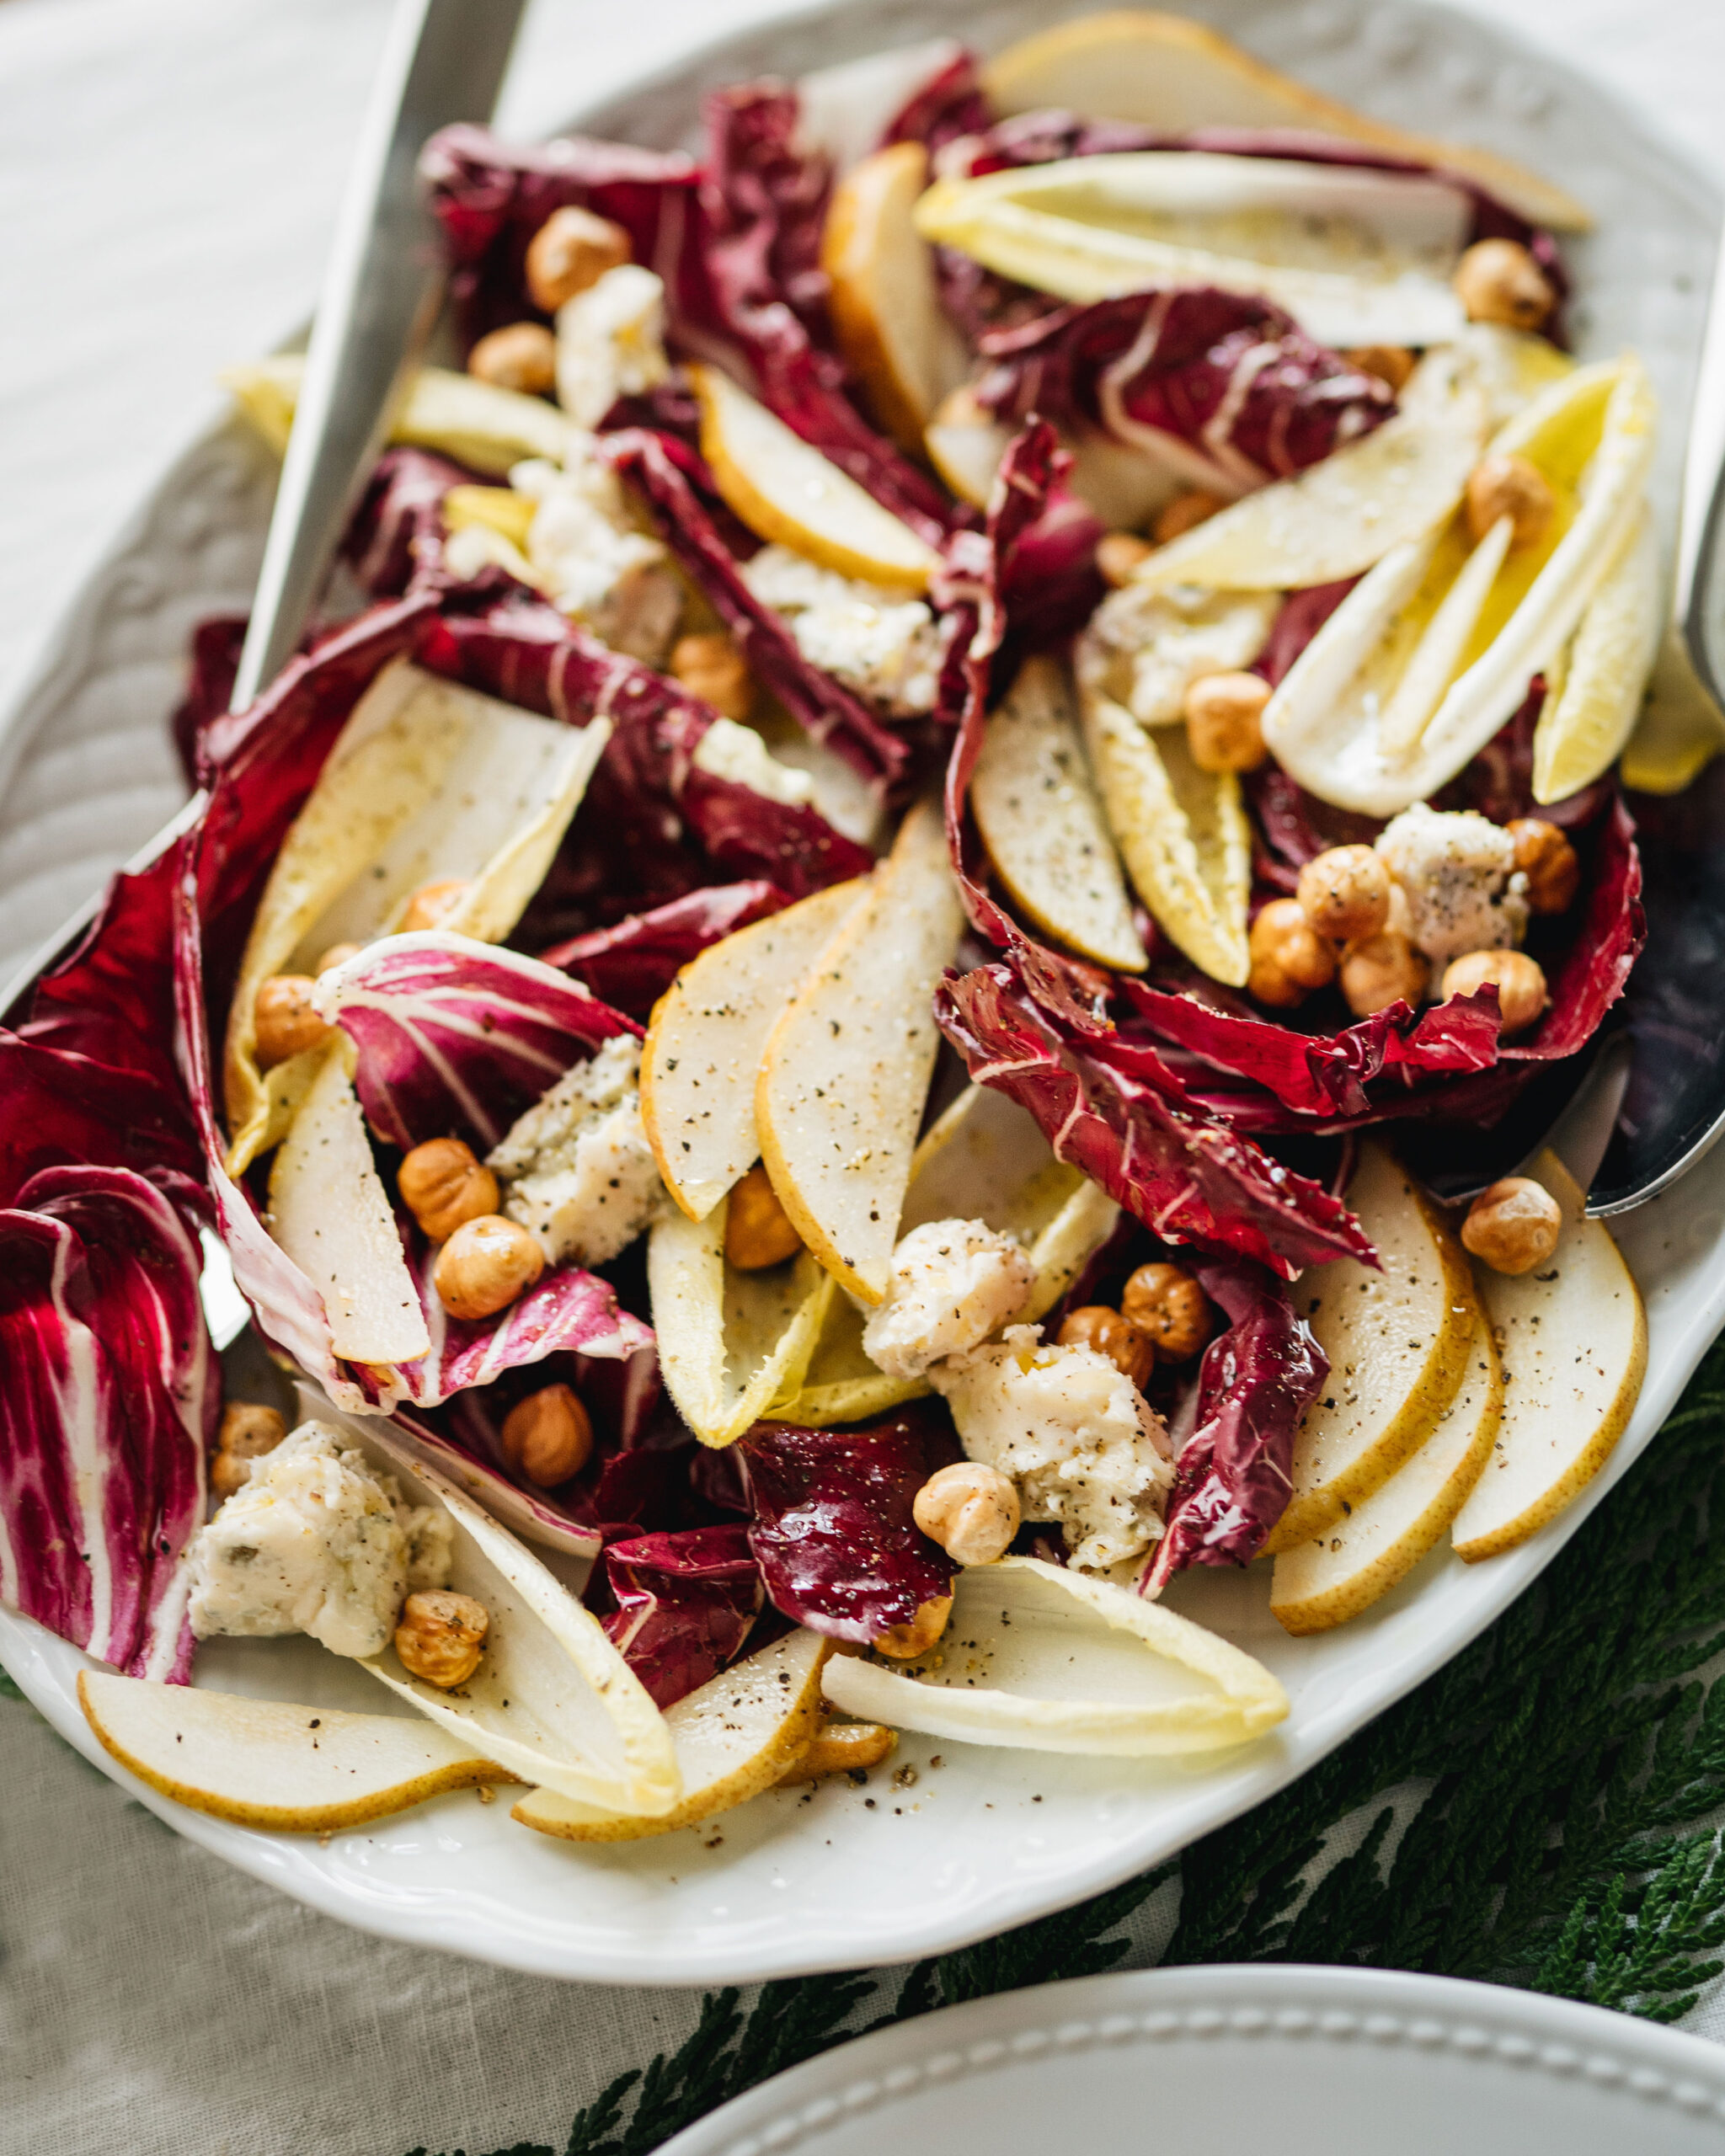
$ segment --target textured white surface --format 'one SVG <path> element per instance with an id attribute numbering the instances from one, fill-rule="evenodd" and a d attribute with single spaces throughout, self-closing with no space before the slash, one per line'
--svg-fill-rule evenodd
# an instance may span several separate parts
<path id="1" fill-rule="evenodd" d="M 0 2148 L 393 2151 L 560 2137 L 571 2111 L 611 2074 L 684 2032 L 694 2008 L 686 1993 L 575 1989 L 362 1938 L 299 1908 L 161 1828 L 15 1707 L 0 1705 L 0 1744 L 18 1770 L 0 1844 L 4 1882 L 0 2047 L 9 2060 Z M 47 627 L 147 483 L 214 408 L 205 384 L 216 365 L 270 343 L 305 311 L 384 11 L 371 0 L 12 0 L 0 13 L 0 206 L 9 301 L 0 357 L 8 487 L 0 502 L 0 702 L 33 665 Z M 16 952 L 85 894 L 115 857 L 154 826 L 175 791 L 158 728 L 174 685 L 158 638 L 160 594 L 133 583 L 131 606 L 104 609 L 99 683 L 55 709 L 0 808 L 0 945 Z M 1719 163 L 1714 112 L 1725 74 L 1725 13 L 1683 0 L 1495 0 L 1493 20 L 1530 32 L 1640 103 L 1648 118 Z M 639 14 L 551 1 L 532 17 L 508 108 L 521 128 L 545 123 L 717 21 L 685 0 Z M 1383 67 L 1395 109 L 1418 113 L 1427 56 L 1407 16 L 1374 8 L 1363 54 Z M 207 520 L 206 589 L 243 593 L 250 557 L 227 547 L 220 515 Z M 1494 110 L 1539 104 L 1538 82 L 1509 72 L 1460 87 Z M 1317 1 L 1288 12 L 1298 42 L 1359 13 Z M 417 1817 L 427 1854 L 464 1818 L 453 1801 Z M 726 29 L 777 11 L 729 0 Z M 1151 1911 L 1138 1940 L 1147 1953 L 1166 1913 Z"/>

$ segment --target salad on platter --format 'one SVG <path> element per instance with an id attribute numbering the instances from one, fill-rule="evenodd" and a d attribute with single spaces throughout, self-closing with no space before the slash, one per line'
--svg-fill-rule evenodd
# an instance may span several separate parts
<path id="1" fill-rule="evenodd" d="M 889 1754 L 897 1734 L 1120 1758 L 1227 1754 L 1285 1720 L 1288 1697 L 1261 1662 L 1164 1598 L 1184 1571 L 1260 1565 L 1275 1620 L 1309 1635 L 1357 1618 L 1442 1543 L 1473 1564 L 1523 1544 L 1598 1473 L 1635 1406 L 1647 1351 L 1637 1283 L 1555 1152 L 1444 1202 L 1530 1086 L 1576 1086 L 1644 941 L 1637 834 L 1619 782 L 1679 791 L 1697 753 L 1636 732 L 1666 611 L 1648 480 L 1656 414 L 1637 355 L 1570 356 L 1562 234 L 1589 221 L 1562 190 L 1497 157 L 1413 138 L 1315 95 L 1193 23 L 1133 12 L 1069 21 L 986 61 L 947 40 L 710 97 L 700 157 L 579 138 L 522 148 L 462 125 L 425 146 L 463 366 L 419 372 L 345 543 L 353 590 L 249 709 L 228 709 L 243 622 L 203 624 L 176 732 L 198 792 L 194 816 L 14 1006 L 0 1091 L 0 1599 L 88 1652 L 80 1697 L 100 1742 L 162 1792 L 248 1825 L 327 1832 L 464 1786 L 518 1783 L 523 1825 L 593 1844 L 653 1836 Z M 192 1687 L 200 1641 L 304 1635 L 377 1680 L 376 1715 Z M 275 1399 L 227 1397 L 199 1289 L 217 1238 L 284 1384 Z M 280 355 L 232 371 L 239 405 L 278 447 L 291 428 L 302 362 Z"/>

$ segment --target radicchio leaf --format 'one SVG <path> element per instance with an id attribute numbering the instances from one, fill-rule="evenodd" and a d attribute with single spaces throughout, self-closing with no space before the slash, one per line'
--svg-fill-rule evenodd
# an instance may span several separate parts
<path id="1" fill-rule="evenodd" d="M 1210 1342 L 1200 1364 L 1195 1427 L 1178 1454 L 1166 1526 L 1140 1591 L 1157 1596 L 1174 1573 L 1194 1566 L 1245 1566 L 1257 1556 L 1289 1502 L 1294 1441 L 1301 1420 L 1322 1386 L 1330 1365 L 1309 1328 L 1294 1310 L 1284 1286 L 1260 1267 L 1236 1261 L 1209 1261 L 1194 1268 L 1203 1291 L 1229 1317 L 1229 1327 Z"/>
<path id="2" fill-rule="evenodd" d="M 611 1544 L 601 1558 L 606 1588 L 615 1606 L 601 1620 L 608 1636 L 660 1709 L 668 1708 L 716 1675 L 740 1654 L 766 1599 L 760 1573 L 744 1526 L 718 1525 L 676 1533 L 654 1534 Z"/>
<path id="3" fill-rule="evenodd" d="M 975 54 L 960 50 L 911 94 L 888 124 L 877 147 L 884 147 L 905 141 L 921 141 L 932 156 L 950 142 L 985 131 L 990 123 L 990 106 L 980 83 Z"/>
<path id="4" fill-rule="evenodd" d="M 450 458 L 409 446 L 387 448 L 377 463 L 345 535 L 343 549 L 360 585 L 376 598 L 403 594 L 417 578 L 432 575 L 441 568 L 445 532 L 443 501 L 453 486 L 487 483 Z"/>
<path id="5" fill-rule="evenodd" d="M 1375 1263 L 1373 1247 L 1346 1208 L 1322 1187 L 1291 1171 L 1193 1098 L 1168 1063 L 1149 1045 L 1094 1027 L 1082 1032 L 1038 1003 L 1011 953 L 1005 961 L 948 977 L 936 994 L 935 1015 L 943 1032 L 964 1058 L 970 1078 L 1014 1097 L 1033 1115 L 1058 1158 L 1078 1168 L 1162 1239 L 1254 1259 L 1287 1279 L 1307 1265 L 1347 1255 Z"/>
<path id="6" fill-rule="evenodd" d="M 922 1604 L 951 1593 L 953 1561 L 916 1527 L 911 1512 L 916 1492 L 933 1472 L 961 1456 L 949 1425 L 931 1411 L 917 1408 L 882 1423 L 860 1428 L 812 1430 L 772 1422 L 757 1424 L 738 1443 L 753 1513 L 748 1538 L 772 1604 L 784 1616 L 830 1636 L 868 1645 L 891 1625 L 910 1623 Z"/>
<path id="7" fill-rule="evenodd" d="M 182 1101 L 142 1072 L 120 1069 L 0 1029 L 0 1205 L 17 1204 L 22 1187 L 40 1170 L 69 1165 L 131 1169 L 161 1182 L 167 1174 L 198 1181 L 203 1160 Z"/>
<path id="8" fill-rule="evenodd" d="M 1288 313 L 1263 300 L 1214 289 L 1138 293 L 1086 307 L 1067 306 L 1026 324 L 986 334 L 980 350 L 993 364 L 976 391 L 978 402 L 1004 421 L 1021 420 L 1034 412 L 1060 424 L 1093 426 L 1171 466 L 1190 483 L 1232 496 L 1304 469 L 1380 425 L 1396 408 L 1389 386 L 1308 338 Z"/>
<path id="9" fill-rule="evenodd" d="M 348 1034 L 355 1047 L 355 1087 L 375 1135 L 404 1150 L 436 1136 L 460 1135 L 483 1154 L 571 1067 L 620 1034 L 639 1039 L 642 1028 L 553 968 L 517 953 L 439 931 L 382 938 L 318 982 L 319 1010 Z"/>
<path id="10" fill-rule="evenodd" d="M 644 1021 L 682 967 L 713 943 L 789 905 L 789 895 L 763 878 L 699 889 L 645 912 L 630 915 L 613 926 L 563 942 L 540 953 L 541 963 L 566 971 L 606 1003 L 635 1018 Z"/>
<path id="11" fill-rule="evenodd" d="M 204 1461 L 220 1412 L 220 1371 L 205 1327 L 198 1292 L 202 1251 L 174 1204 L 146 1177 L 120 1167 L 60 1166 L 37 1174 L 0 1218 L 0 1598 L 101 1660 L 142 1678 L 187 1682 L 192 1654 L 184 1548 L 204 1514 Z"/>

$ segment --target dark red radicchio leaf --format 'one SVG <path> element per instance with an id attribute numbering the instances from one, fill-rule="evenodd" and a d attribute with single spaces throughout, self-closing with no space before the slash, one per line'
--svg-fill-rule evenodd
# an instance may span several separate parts
<path id="1" fill-rule="evenodd" d="M 15 1205 L 23 1186 L 41 1170 L 71 1166 L 130 1169 L 178 1192 L 184 1184 L 168 1181 L 176 1176 L 196 1184 L 202 1173 L 202 1157 L 190 1118 L 179 1096 L 142 1071 L 120 1069 L 0 1029 L 0 1205 Z"/>
<path id="2" fill-rule="evenodd" d="M 410 446 L 387 448 L 374 468 L 344 538 L 342 547 L 360 585 L 374 597 L 393 596 L 405 591 L 417 579 L 435 574 L 441 567 L 445 534 L 443 504 L 451 487 L 466 484 L 493 484 L 450 458 Z"/>
<path id="3" fill-rule="evenodd" d="M 979 78 L 975 56 L 967 50 L 958 52 L 915 91 L 887 124 L 877 147 L 885 147 L 907 140 L 921 142 L 933 155 L 952 141 L 985 131 L 990 123 L 990 107 Z"/>
<path id="4" fill-rule="evenodd" d="M 757 878 L 700 889 L 583 937 L 569 939 L 539 953 L 542 963 L 569 973 L 606 1003 L 644 1022 L 683 966 L 711 945 L 788 905 L 790 897 L 769 881 Z"/>
<path id="5" fill-rule="evenodd" d="M 199 784 L 199 740 L 210 723 L 229 710 L 248 622 L 243 615 L 211 616 L 194 627 L 186 691 L 170 722 L 171 733 L 189 789 Z"/>
<path id="6" fill-rule="evenodd" d="M 510 951 L 433 931 L 385 938 L 342 967 L 323 985 L 327 1011 L 355 1043 L 355 1086 L 375 1135 L 404 1150 L 435 1136 L 461 1136 L 482 1154 L 494 1148 L 514 1121 L 570 1069 L 615 1037 L 642 1038 L 642 1028 L 553 968 Z"/>
<path id="7" fill-rule="evenodd" d="M 1147 1043 L 1094 1027 L 1082 1032 L 1039 1003 L 1011 953 L 1004 961 L 947 978 L 937 992 L 934 1011 L 943 1033 L 964 1057 L 972 1081 L 1005 1092 L 1030 1112 L 1059 1158 L 1078 1168 L 1163 1240 L 1256 1260 L 1287 1279 L 1306 1266 L 1347 1255 L 1375 1264 L 1373 1248 L 1347 1208 L 1319 1185 L 1290 1171 L 1193 1097 L 1166 1059 Z"/>
<path id="8" fill-rule="evenodd" d="M 749 1531 L 742 1525 L 718 1525 L 675 1533 L 653 1534 L 609 1545 L 601 1560 L 606 1588 L 616 1606 L 601 1620 L 606 1632 L 660 1708 L 668 1708 L 716 1675 L 739 1655 L 765 1603 L 761 1572 L 750 1548 Z"/>
<path id="9" fill-rule="evenodd" d="M 1152 456 L 1192 483 L 1231 496 L 1304 469 L 1375 429 L 1396 409 L 1388 385 L 1310 339 L 1289 314 L 1265 301 L 1215 289 L 1138 293 L 1086 307 L 1066 307 L 1031 323 L 985 334 L 980 349 L 993 364 L 975 392 L 980 403 L 1008 423 L 1036 413 L 1064 426 L 1090 425 Z"/>
<path id="10" fill-rule="evenodd" d="M 204 1516 L 204 1464 L 221 1412 L 220 1374 L 197 1294 L 202 1251 L 176 1206 L 149 1180 L 123 1167 L 58 1166 L 36 1175 L 0 1222 L 0 1598 L 100 1660 L 139 1677 L 188 1682 L 194 1646 L 188 1622 L 187 1543 Z"/>
<path id="11" fill-rule="evenodd" d="M 916 1526 L 911 1510 L 916 1493 L 935 1470 L 962 1456 L 949 1425 L 932 1411 L 913 1408 L 889 1421 L 863 1428 L 812 1430 L 777 1422 L 756 1424 L 739 1443 L 737 1451 L 746 1476 L 752 1513 L 748 1538 L 772 1604 L 787 1618 L 830 1636 L 867 1645 L 892 1625 L 909 1623 L 923 1604 L 951 1593 L 953 1561 Z"/>
<path id="12" fill-rule="evenodd" d="M 1260 1267 L 1237 1261 L 1211 1261 L 1194 1267 L 1200 1287 L 1229 1318 L 1228 1328 L 1211 1341 L 1200 1364 L 1195 1426 L 1178 1454 L 1165 1529 L 1140 1590 L 1155 1598 L 1175 1573 L 1194 1566 L 1247 1566 L 1259 1552 L 1289 1502 L 1294 1441 L 1302 1417 L 1321 1388 L 1330 1366 L 1306 1324 L 1295 1313 L 1284 1287 Z"/>

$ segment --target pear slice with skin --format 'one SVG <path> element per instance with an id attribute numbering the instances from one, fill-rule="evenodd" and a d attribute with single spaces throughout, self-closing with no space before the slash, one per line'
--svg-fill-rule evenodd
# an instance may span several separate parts
<path id="1" fill-rule="evenodd" d="M 1382 1260 L 1381 1272 L 1347 1258 L 1310 1269 L 1291 1291 L 1295 1310 L 1310 1325 L 1331 1365 L 1323 1390 L 1308 1411 L 1295 1438 L 1290 1502 L 1265 1545 L 1274 1555 L 1315 1540 L 1380 1488 L 1430 1437 L 1464 1381 L 1479 1310 L 1467 1259 L 1443 1214 L 1381 1145 L 1366 1145 L 1346 1197 Z"/>
<path id="2" fill-rule="evenodd" d="M 924 801 L 906 815 L 892 850 L 773 1027 L 761 1065 L 755 1104 L 763 1161 L 778 1199 L 805 1246 L 846 1289 L 872 1305 L 884 1300 L 916 1139 L 939 1039 L 932 1010 L 932 993 L 957 947 L 964 921 L 938 808 Z"/>
<path id="3" fill-rule="evenodd" d="M 1297 131 L 1367 144 L 1421 164 L 1435 164 L 1468 174 L 1535 224 L 1567 231 L 1586 231 L 1594 221 L 1584 205 L 1539 174 L 1490 150 L 1417 135 L 1355 110 L 1274 69 L 1204 24 L 1173 14 L 1142 9 L 1120 9 L 1081 16 L 1020 40 L 985 64 L 981 79 L 991 108 L 998 117 L 1052 109 L 1138 124 L 1177 136 L 1210 127 Z"/>
<path id="4" fill-rule="evenodd" d="M 1548 1265 L 1515 1278 L 1477 1268 L 1481 1294 L 1498 1341 L 1507 1380 L 1503 1414 L 1488 1461 L 1451 1530 L 1455 1553 L 1471 1563 L 1517 1547 L 1561 1513 L 1604 1466 L 1634 1410 L 1646 1369 L 1646 1314 L 1634 1279 L 1604 1223 L 1586 1218 L 1585 1196 L 1554 1153 L 1546 1150 L 1528 1171 L 1557 1200 L 1564 1216 L 1558 1245 Z"/>
<path id="5" fill-rule="evenodd" d="M 642 1053 L 640 1093 L 643 1123 L 661 1175 L 679 1209 L 692 1220 L 702 1221 L 760 1155 L 753 1089 L 768 1037 L 779 1016 L 843 921 L 865 894 L 866 880 L 858 878 L 830 888 L 725 937 L 686 965 L 654 1009 Z"/>
<path id="6" fill-rule="evenodd" d="M 698 363 L 688 370 L 701 406 L 701 446 L 721 496 L 741 520 L 762 540 L 782 544 L 841 575 L 897 590 L 920 593 L 940 560 L 928 544 L 861 486 L 715 367 Z"/>
<path id="7" fill-rule="evenodd" d="M 821 264 L 830 280 L 830 306 L 839 345 L 882 425 L 909 455 L 922 453 L 924 429 L 943 398 L 964 378 L 969 356 L 939 302 L 929 245 L 916 230 L 911 214 L 927 181 L 927 152 L 921 143 L 906 141 L 876 151 L 845 175 L 835 189 L 822 233 Z"/>
<path id="8" fill-rule="evenodd" d="M 820 1726 L 822 1675 L 832 1643 L 801 1628 L 721 1673 L 665 1711 L 684 1787 L 682 1798 L 670 1811 L 652 1818 L 604 1811 L 539 1788 L 531 1790 L 513 1806 L 512 1817 L 546 1834 L 575 1842 L 613 1843 L 657 1835 L 697 1824 L 738 1806 L 776 1784 L 805 1756 Z"/>
<path id="9" fill-rule="evenodd" d="M 357 1826 L 399 1812 L 447 1790 L 517 1781 L 521 1777 L 478 1755 L 452 1735 L 420 1718 L 364 1715 L 153 1683 L 112 1673 L 86 1670 L 78 1678 L 78 1699 L 92 1729 L 109 1754 L 157 1790 L 190 1808 L 245 1826 L 277 1832 L 321 1833 Z"/>
<path id="10" fill-rule="evenodd" d="M 1476 1484 L 1491 1452 L 1502 1414 L 1504 1379 L 1489 1326 L 1482 1320 L 1476 1328 L 1466 1375 L 1454 1399 L 1424 1444 L 1371 1495 L 1352 1507 L 1344 1519 L 1313 1540 L 1275 1557 L 1270 1600 L 1271 1613 L 1287 1631 L 1298 1636 L 1332 1629 L 1361 1614 L 1401 1582 L 1445 1534 Z"/>
<path id="11" fill-rule="evenodd" d="M 1202 771 L 1192 759 L 1183 729 L 1167 728 L 1152 737 L 1126 709 L 1097 690 L 1087 687 L 1081 695 L 1085 742 L 1114 836 L 1135 888 L 1161 927 L 1197 966 L 1226 985 L 1242 986 L 1251 969 L 1247 941 L 1252 862 L 1251 832 L 1237 775 Z"/>
<path id="12" fill-rule="evenodd" d="M 1124 878 L 1079 738 L 1071 677 L 1055 659 L 1043 654 L 1025 662 L 1003 703 L 989 718 L 970 787 L 970 807 L 992 864 L 1008 893 L 1033 923 L 1076 952 L 1114 970 L 1141 972 L 1149 961 L 1133 921 Z"/>

